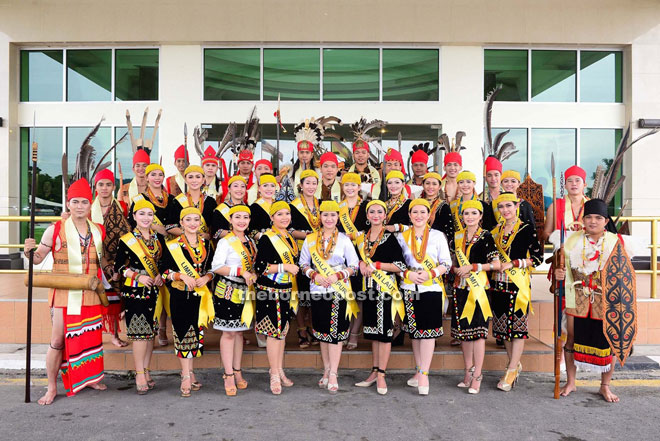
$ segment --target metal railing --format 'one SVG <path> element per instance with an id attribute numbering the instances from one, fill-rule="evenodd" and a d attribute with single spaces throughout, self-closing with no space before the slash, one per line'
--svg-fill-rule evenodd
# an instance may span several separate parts
<path id="1" fill-rule="evenodd" d="M 634 216 L 629 217 L 621 217 L 619 221 L 623 222 L 627 221 L 632 223 L 649 222 L 651 227 L 650 238 L 650 270 L 636 270 L 636 274 L 650 274 L 651 278 L 650 285 L 651 289 L 650 296 L 653 300 L 657 298 L 657 278 L 659 273 L 657 261 L 658 257 L 658 250 L 660 246 L 658 242 L 658 224 L 660 221 L 660 216 Z M 30 216 L 0 216 L 0 222 L 30 222 Z M 35 222 L 40 223 L 55 222 L 61 219 L 59 216 L 35 216 Z M 28 270 L 0 270 L 0 274 L 17 274 L 26 273 Z M 22 249 L 24 244 L 0 244 L 0 248 L 5 248 Z M 545 274 L 545 271 L 534 270 L 532 274 Z"/>

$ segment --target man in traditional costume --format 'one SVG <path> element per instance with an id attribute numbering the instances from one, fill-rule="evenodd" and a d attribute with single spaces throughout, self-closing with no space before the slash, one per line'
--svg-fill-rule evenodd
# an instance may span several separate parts
<path id="1" fill-rule="evenodd" d="M 185 180 L 183 174 L 189 163 L 189 156 L 186 147 L 182 144 L 175 150 L 174 157 L 174 163 L 177 171 L 174 175 L 167 178 L 166 183 L 166 189 L 169 194 L 176 196 L 185 191 Z"/>
<path id="2" fill-rule="evenodd" d="M 411 186 L 417 186 L 421 187 L 423 184 L 424 177 L 428 171 L 428 162 L 429 156 L 423 149 L 419 149 L 414 152 L 411 157 L 411 166 L 413 175 L 407 184 Z"/>
<path id="3" fill-rule="evenodd" d="M 112 282 L 112 288 L 105 292 L 110 305 L 103 307 L 103 330 L 112 334 L 112 343 L 118 347 L 124 347 L 129 344 L 119 338 L 119 322 L 122 309 L 120 293 L 121 287 L 118 274 L 114 270 L 114 264 L 120 239 L 123 235 L 131 230 L 127 217 L 127 207 L 124 202 L 117 201 L 114 197 L 115 181 L 114 174 L 107 168 L 97 173 L 94 178 L 96 197 L 91 206 L 91 218 L 94 223 L 102 225 L 107 233 L 103 241 L 104 255 L 102 267 L 107 280 Z"/>
<path id="4" fill-rule="evenodd" d="M 123 202 L 126 206 L 130 206 L 133 198 L 139 194 L 146 192 L 148 185 L 146 178 L 146 168 L 150 163 L 149 152 L 139 147 L 135 152 L 133 156 L 133 165 L 132 169 L 135 176 L 130 183 L 128 183 L 121 185 L 119 195 L 119 201 Z"/>
<path id="5" fill-rule="evenodd" d="M 49 290 L 49 305 L 51 309 L 52 323 L 50 343 L 46 358 L 46 367 L 48 379 L 48 391 L 37 401 L 42 405 L 52 404 L 57 394 L 57 373 L 62 368 L 62 378 L 67 396 L 72 396 L 84 388 L 89 387 L 99 390 L 105 390 L 106 386 L 101 383 L 104 377 L 102 331 L 103 325 L 101 303 L 98 293 L 91 290 L 70 290 L 57 288 Z M 71 216 L 48 227 L 42 237 L 41 242 L 34 253 L 34 263 L 39 265 L 51 252 L 53 253 L 53 274 L 70 274 L 74 279 L 76 275 L 90 275 L 102 278 L 101 263 L 103 256 L 103 242 L 105 234 L 103 227 L 94 223 L 89 219 L 92 200 L 92 194 L 89 182 L 84 177 L 72 183 L 67 192 L 67 206 Z M 35 239 L 25 239 L 25 255 L 35 248 Z"/>
<path id="6" fill-rule="evenodd" d="M 315 198 L 322 201 L 327 200 L 332 200 L 338 203 L 341 201 L 341 185 L 337 177 L 339 167 L 339 163 L 336 154 L 331 152 L 325 152 L 320 159 L 320 164 L 321 178 L 318 184 L 317 190 L 315 194 Z"/>
<path id="7" fill-rule="evenodd" d="M 254 155 L 252 150 L 246 148 L 246 149 L 241 150 L 238 156 L 238 170 L 236 174 L 242 176 L 246 181 L 249 189 L 254 185 L 255 181 L 253 174 Z"/>
<path id="8" fill-rule="evenodd" d="M 227 192 L 227 183 L 226 185 L 227 172 L 224 160 L 216 156 L 216 152 L 212 146 L 208 146 L 201 160 L 202 167 L 204 171 L 204 183 L 202 189 L 203 193 L 216 199 L 216 201 L 223 199 Z M 222 164 L 222 169 L 220 170 L 221 176 L 218 178 L 218 170 Z"/>
<path id="9" fill-rule="evenodd" d="M 486 182 L 487 186 L 485 194 L 482 192 L 479 196 L 480 200 L 487 203 L 491 203 L 497 199 L 501 191 L 502 164 L 495 156 L 490 156 L 486 158 L 484 165 Z M 496 207 L 493 208 L 496 212 Z"/>
<path id="10" fill-rule="evenodd" d="M 553 231 L 560 230 L 562 223 L 565 229 L 572 231 L 577 231 L 581 229 L 585 203 L 588 199 L 584 193 L 586 186 L 586 171 L 577 165 L 567 168 L 564 174 L 567 198 L 558 198 L 555 203 L 550 204 L 547 210 L 545 228 L 544 232 L 545 236 L 541 242 L 548 238 Z M 552 224 L 554 219 L 556 219 L 556 224 Z"/>
<path id="11" fill-rule="evenodd" d="M 355 172 L 360 176 L 361 182 L 361 186 L 366 184 L 366 187 L 372 189 L 372 198 L 378 198 L 378 194 L 380 191 L 380 186 L 381 178 L 377 169 L 368 163 L 369 157 L 369 147 L 368 143 L 362 140 L 356 140 L 353 144 L 353 159 L 354 163 L 348 170 L 348 172 Z"/>

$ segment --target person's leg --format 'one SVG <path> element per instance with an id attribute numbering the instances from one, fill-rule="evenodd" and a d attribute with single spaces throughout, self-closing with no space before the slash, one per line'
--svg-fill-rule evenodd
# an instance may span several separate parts
<path id="1" fill-rule="evenodd" d="M 421 363 L 421 348 L 420 344 L 421 340 L 419 339 L 412 339 L 412 343 L 413 355 L 415 362 L 416 367 L 416 371 L 412 378 L 408 381 L 418 382 L 420 376 L 419 372 Z"/>
<path id="2" fill-rule="evenodd" d="M 228 331 L 223 331 L 220 340 L 220 350 L 224 373 L 223 377 L 225 390 L 231 391 L 236 389 L 234 373 L 233 374 L 234 358 L 234 349 L 236 340 L 243 340 L 237 334 L 236 332 Z"/>
<path id="3" fill-rule="evenodd" d="M 344 346 L 340 343 L 336 344 L 327 344 L 328 348 L 329 362 L 328 385 L 328 389 L 331 393 L 335 393 L 338 389 L 337 373 L 343 347 Z"/>
<path id="4" fill-rule="evenodd" d="M 182 396 L 190 396 L 192 388 L 191 372 L 192 370 L 192 359 L 184 358 L 179 358 L 180 363 L 181 367 L 181 384 L 180 388 Z"/>
<path id="5" fill-rule="evenodd" d="M 145 370 L 144 371 L 145 366 L 144 361 L 146 357 L 147 347 L 147 341 L 133 341 L 132 348 L 133 355 L 136 375 L 135 379 L 136 385 L 138 392 L 142 392 L 148 389 Z"/>
<path id="6" fill-rule="evenodd" d="M 365 382 L 369 382 L 374 380 L 377 376 L 377 371 L 373 369 L 373 368 L 377 368 L 384 369 L 386 368 L 380 367 L 380 353 L 381 345 L 379 341 L 372 341 L 372 370 L 369 375 Z"/>
<path id="7" fill-rule="evenodd" d="M 155 383 L 152 378 L 150 372 L 150 363 L 153 353 L 154 344 L 154 340 L 146 340 L 146 344 L 147 342 L 144 358 L 144 362 L 143 364 L 145 372 L 146 379 L 149 386 L 151 388 L 155 387 Z"/>
<path id="8" fill-rule="evenodd" d="M 567 315 L 567 338 L 564 347 L 564 352 L 566 367 L 567 380 L 565 385 L 561 389 L 560 395 L 565 397 L 576 390 L 576 366 L 574 362 L 574 355 L 573 351 L 574 343 L 574 317 Z"/>
<path id="9" fill-rule="evenodd" d="M 512 341 L 506 340 L 503 341 L 506 350 L 508 359 L 508 363 L 507 367 L 511 364 L 512 354 Z"/>
<path id="10" fill-rule="evenodd" d="M 359 311 L 357 317 L 353 317 L 349 329 L 349 339 L 347 345 L 347 350 L 352 350 L 357 348 L 358 343 L 358 339 L 360 335 L 360 330 L 362 326 L 363 317 L 362 306 L 361 307 L 362 302 L 359 302 Z"/>
<path id="11" fill-rule="evenodd" d="M 281 382 L 278 371 L 279 363 L 279 359 L 280 343 L 278 339 L 270 337 L 266 337 L 266 348 L 268 360 L 269 361 L 270 387 L 272 393 L 278 395 L 281 393 Z"/>
<path id="12" fill-rule="evenodd" d="M 62 308 L 52 308 L 53 313 L 50 345 L 47 351 L 46 360 L 46 366 L 48 382 L 47 392 L 38 400 L 38 404 L 43 405 L 48 405 L 53 402 L 57 394 L 57 376 L 62 363 L 62 359 L 64 348 L 64 321 Z"/>
<path id="13" fill-rule="evenodd" d="M 612 403 L 619 402 L 619 397 L 611 391 L 610 386 L 616 364 L 616 357 L 613 357 L 610 370 L 601 374 L 601 384 L 599 392 L 603 397 L 605 401 Z"/>
<path id="14" fill-rule="evenodd" d="M 421 372 L 429 372 L 435 346 L 435 339 L 431 338 L 427 339 L 419 339 L 419 354 L 420 362 L 419 367 Z M 418 378 L 418 385 L 421 387 L 428 387 L 429 383 L 428 374 L 420 374 Z"/>
<path id="15" fill-rule="evenodd" d="M 391 350 L 391 343 L 387 342 L 375 342 L 377 347 L 378 355 L 377 364 L 373 365 L 378 367 L 381 371 L 386 371 L 390 356 Z M 381 375 L 377 375 L 377 388 L 388 388 L 385 379 L 385 375 L 381 373 Z"/>
<path id="16" fill-rule="evenodd" d="M 158 342 L 160 346 L 165 346 L 168 344 L 167 333 L 167 313 L 163 307 L 162 313 L 159 318 L 159 323 Z"/>
<path id="17" fill-rule="evenodd" d="M 478 393 L 480 389 L 481 381 L 483 379 L 482 370 L 485 357 L 485 348 L 486 338 L 480 338 L 473 342 L 473 353 L 474 367 L 475 367 L 473 376 L 472 381 L 470 385 L 470 390 L 474 390 Z"/>
<path id="18" fill-rule="evenodd" d="M 243 389 L 247 387 L 247 383 L 244 379 L 242 375 L 242 357 L 244 346 L 244 342 L 243 331 L 237 332 L 234 340 L 233 359 L 233 369 L 235 377 L 234 377 L 236 384 L 239 389 Z"/>
<path id="19" fill-rule="evenodd" d="M 509 360 L 510 358 L 508 369 L 517 369 L 521 359 L 524 350 L 524 346 L 525 340 L 521 338 L 516 338 L 511 341 L 506 343 L 510 343 L 511 351 L 509 355 Z"/>
<path id="20" fill-rule="evenodd" d="M 329 344 L 325 342 L 320 342 L 320 351 L 324 368 L 323 370 L 323 374 L 322 378 L 318 382 L 319 387 L 324 388 L 328 385 L 328 378 L 330 370 L 330 364 L 329 347 L 328 349 Z"/>
<path id="21" fill-rule="evenodd" d="M 473 354 L 474 350 L 474 341 L 461 341 L 461 348 L 464 360 L 464 378 L 462 382 L 458 384 L 458 387 L 464 388 L 469 386 L 472 380 L 473 374 L 475 369 L 474 356 Z"/>
<path id="22" fill-rule="evenodd" d="M 285 375 L 283 368 L 283 364 L 285 348 L 286 343 L 285 339 L 279 340 L 279 348 L 278 371 L 280 378 L 282 386 L 289 387 L 293 386 L 293 382 Z"/>

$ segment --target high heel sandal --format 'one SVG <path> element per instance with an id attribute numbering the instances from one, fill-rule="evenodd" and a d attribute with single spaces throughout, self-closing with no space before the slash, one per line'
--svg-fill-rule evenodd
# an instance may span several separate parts
<path id="1" fill-rule="evenodd" d="M 156 384 L 154 380 L 152 379 L 150 374 L 151 370 L 148 368 L 144 368 L 145 374 L 145 378 L 147 374 L 148 376 L 149 374 L 149 379 L 147 379 L 147 383 L 148 387 L 150 390 L 154 388 Z"/>
<path id="2" fill-rule="evenodd" d="M 360 333 L 354 333 L 350 332 L 349 335 L 349 339 L 346 345 L 346 350 L 351 351 L 351 350 L 355 350 L 357 348 L 358 344 L 357 342 L 352 342 L 350 341 L 350 337 L 355 336 L 359 337 L 360 335 Z"/>
<path id="3" fill-rule="evenodd" d="M 338 391 L 338 382 L 334 383 L 330 383 L 329 381 L 329 377 L 330 375 L 334 375 L 337 380 L 338 378 L 337 372 L 329 372 L 328 378 L 328 382 L 327 386 L 329 393 L 333 395 L 337 393 Z"/>
<path id="4" fill-rule="evenodd" d="M 245 379 L 241 378 L 241 380 L 235 382 L 236 385 L 239 390 L 242 390 L 247 389 L 248 385 L 248 383 Z M 240 369 L 233 368 L 233 372 L 235 373 L 237 372 L 242 374 L 242 370 Z"/>
<path id="5" fill-rule="evenodd" d="M 200 382 L 196 381 L 195 381 L 191 383 L 191 388 L 193 391 L 197 391 L 201 389 L 202 385 Z M 194 373 L 191 369 L 190 373 L 191 377 L 195 374 Z"/>
<path id="6" fill-rule="evenodd" d="M 136 376 L 136 391 L 138 395 L 146 395 L 149 389 L 148 384 L 141 385 L 137 383 L 137 375 L 141 374 L 144 375 L 146 371 L 137 371 L 135 372 Z"/>
<path id="7" fill-rule="evenodd" d="M 287 387 L 292 387 L 294 384 L 294 382 L 286 377 L 285 373 L 284 373 L 283 369 L 279 369 L 279 374 L 282 386 Z"/>
<path id="8" fill-rule="evenodd" d="M 183 382 L 191 379 L 191 375 L 181 375 L 181 388 L 180 386 L 181 397 L 190 397 L 191 395 L 191 389 L 190 387 L 186 388 L 183 387 Z"/>
<path id="9" fill-rule="evenodd" d="M 374 384 L 377 380 L 377 378 L 374 378 L 374 379 L 370 381 L 366 380 L 356 383 L 355 384 L 356 387 L 369 387 Z M 380 371 L 379 370 L 378 366 L 373 366 L 375 367 L 372 367 L 371 373 Z"/>
<path id="10" fill-rule="evenodd" d="M 270 379 L 270 389 L 273 395 L 280 395 L 282 391 L 281 380 L 279 374 L 277 373 L 273 374 L 269 369 Z"/>
<path id="11" fill-rule="evenodd" d="M 429 386 L 419 386 L 418 384 L 418 391 L 419 395 L 428 395 L 429 391 Z M 421 368 L 418 372 L 420 374 L 428 377 L 429 373 L 428 371 L 422 371 Z"/>
<path id="12" fill-rule="evenodd" d="M 236 386 L 228 388 L 225 383 L 224 389 L 225 387 L 225 392 L 227 396 L 236 396 L 237 392 L 237 390 Z M 235 374 L 233 373 L 229 374 L 223 373 L 222 377 L 224 381 L 228 378 L 235 378 Z"/>
<path id="13" fill-rule="evenodd" d="M 309 347 L 311 343 L 309 338 L 309 334 L 306 335 L 308 336 L 303 336 L 301 332 L 303 331 L 307 332 L 307 328 L 303 327 L 299 327 L 297 330 L 298 338 L 298 342 L 300 349 L 305 349 Z"/>
<path id="14" fill-rule="evenodd" d="M 473 377 L 471 383 L 470 381 L 470 386 L 468 389 L 468 393 L 471 394 L 478 394 L 480 391 L 481 382 L 483 379 L 483 373 L 477 377 Z M 473 388 L 472 385 L 475 381 L 479 381 L 479 387 L 477 388 Z"/>
<path id="15" fill-rule="evenodd" d="M 413 377 L 407 380 L 407 385 L 411 387 L 418 387 L 418 379 L 416 379 L 413 375 Z M 419 368 L 417 365 L 415 368 L 416 373 L 415 374 L 419 373 Z"/>
<path id="16" fill-rule="evenodd" d="M 326 389 L 328 385 L 328 377 L 330 370 L 328 369 L 324 369 L 324 375 L 318 382 L 318 384 L 319 388 L 324 389 Z"/>
<path id="17" fill-rule="evenodd" d="M 470 374 L 468 382 L 462 381 L 458 384 L 457 383 L 457 387 L 462 388 L 469 388 L 473 378 L 473 374 L 475 370 L 475 366 L 470 367 L 472 368 L 466 369 L 465 370 L 466 374 L 468 371 Z"/>
<path id="18" fill-rule="evenodd" d="M 507 369 L 504 376 L 500 380 L 497 385 L 497 388 L 503 391 L 508 392 L 516 385 L 519 375 L 519 371 L 516 367 L 516 369 Z"/>
<path id="19" fill-rule="evenodd" d="M 383 395 L 387 394 L 388 390 L 387 386 L 383 388 L 381 388 L 377 386 L 377 393 L 381 395 Z M 386 371 L 385 370 L 377 369 L 377 377 L 381 375 L 382 375 L 383 380 L 385 379 Z"/>

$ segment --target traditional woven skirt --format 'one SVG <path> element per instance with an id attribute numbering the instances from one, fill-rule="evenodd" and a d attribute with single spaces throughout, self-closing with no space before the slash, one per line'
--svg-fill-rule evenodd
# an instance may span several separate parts
<path id="1" fill-rule="evenodd" d="M 501 290 L 489 290 L 489 297 L 493 315 L 492 324 L 492 328 L 493 334 L 496 338 L 509 341 L 516 339 L 528 339 L 528 320 L 529 304 L 524 312 L 520 310 L 515 311 L 515 305 L 517 297 L 517 292 L 513 292 Z"/>
<path id="2" fill-rule="evenodd" d="M 382 293 L 376 288 L 365 290 L 365 297 L 362 302 L 363 320 L 363 330 L 365 339 L 375 341 L 390 343 L 392 342 L 393 330 L 394 325 L 391 312 L 392 300 L 391 295 Z"/>
<path id="3" fill-rule="evenodd" d="M 289 329 L 289 322 L 295 315 L 290 306 L 291 289 L 280 289 L 263 286 L 257 283 L 256 287 L 255 328 L 256 333 L 281 340 L 285 339 Z"/>
<path id="4" fill-rule="evenodd" d="M 158 318 L 154 317 L 158 295 L 158 288 L 154 286 L 153 288 L 141 287 L 124 287 L 122 294 L 125 311 L 126 331 L 128 340 L 136 341 L 147 340 L 153 340 L 158 332 L 159 326 Z"/>
<path id="5" fill-rule="evenodd" d="M 349 333 L 350 322 L 346 315 L 347 301 L 333 291 L 326 293 L 311 293 L 312 330 L 313 336 L 321 342 L 337 344 L 348 339 Z"/>
<path id="6" fill-rule="evenodd" d="M 64 320 L 65 334 L 63 357 L 61 366 L 63 382 L 67 396 L 72 396 L 85 387 L 100 382 L 104 377 L 103 345 L 102 340 L 102 309 L 100 304 L 93 306 L 82 306 L 80 315 L 67 315 L 67 308 L 62 308 Z"/>
<path id="7" fill-rule="evenodd" d="M 119 317 L 123 307 L 122 302 L 122 291 L 123 287 L 116 282 L 112 282 L 113 289 L 109 290 L 106 290 L 106 295 L 109 303 L 108 306 L 102 306 L 103 327 L 103 331 L 112 334 L 121 332 L 119 323 L 120 323 Z"/>
<path id="8" fill-rule="evenodd" d="M 451 333 L 452 338 L 463 341 L 473 341 L 482 338 L 488 338 L 488 320 L 485 319 L 478 304 L 476 305 L 473 317 L 470 324 L 466 318 L 460 319 L 464 309 L 469 293 L 468 289 L 462 288 L 455 288 L 454 293 L 454 310 L 452 315 L 451 326 L 452 326 Z"/>
<path id="9" fill-rule="evenodd" d="M 574 317 L 574 357 L 575 363 L 580 369 L 602 373 L 610 371 L 612 362 L 612 355 L 610 346 L 603 332 L 603 324 L 602 320 L 593 319 L 588 317 L 584 318 Z"/>
<path id="10" fill-rule="evenodd" d="M 443 310 L 442 291 L 428 291 L 424 292 L 403 290 L 404 303 L 405 309 L 405 318 L 403 324 L 403 330 L 409 334 L 410 338 L 415 339 L 431 339 L 443 336 L 443 329 L 442 322 Z"/>
<path id="11" fill-rule="evenodd" d="M 170 286 L 170 306 L 173 331 L 175 354 L 180 358 L 189 358 L 202 357 L 203 349 L 204 330 L 198 324 L 199 312 L 201 297 L 190 292 L 182 291 Z"/>
<path id="12" fill-rule="evenodd" d="M 244 331 L 250 328 L 241 322 L 241 318 L 244 304 L 231 302 L 231 299 L 234 289 L 239 289 L 247 292 L 247 285 L 238 283 L 221 276 L 220 276 L 214 292 L 213 300 L 215 313 L 215 318 L 213 324 L 213 329 L 224 331 Z"/>

